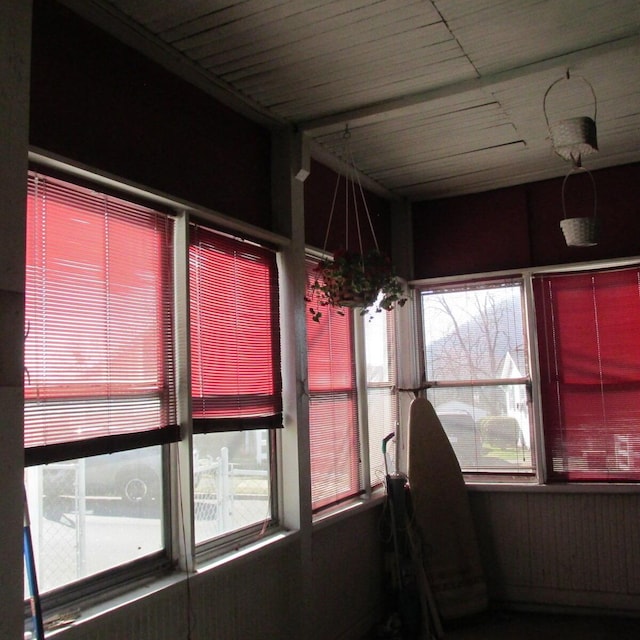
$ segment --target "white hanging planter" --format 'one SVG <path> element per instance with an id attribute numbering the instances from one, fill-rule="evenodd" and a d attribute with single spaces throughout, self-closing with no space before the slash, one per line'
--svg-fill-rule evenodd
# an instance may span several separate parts
<path id="1" fill-rule="evenodd" d="M 566 77 L 561 78 L 552 83 L 545 93 L 543 101 L 543 110 L 555 152 L 564 159 L 579 165 L 582 158 L 598 151 L 596 122 L 597 108 L 597 100 L 592 86 L 585 78 L 578 76 L 588 87 L 593 98 L 593 117 L 583 116 L 550 121 L 547 106 L 547 100 L 550 92 L 558 83 L 571 80 L 568 71 Z"/>
<path id="2" fill-rule="evenodd" d="M 562 189 L 562 203 L 564 219 L 560 223 L 561 228 L 564 235 L 567 246 L 584 247 L 588 247 L 597 245 L 599 236 L 600 222 L 596 215 L 597 211 L 597 199 L 595 182 L 590 172 L 582 167 L 574 167 L 563 180 Z M 576 172 L 584 172 L 588 174 L 591 180 L 593 191 L 593 210 L 592 215 L 579 217 L 567 217 L 565 188 L 568 178 Z"/>

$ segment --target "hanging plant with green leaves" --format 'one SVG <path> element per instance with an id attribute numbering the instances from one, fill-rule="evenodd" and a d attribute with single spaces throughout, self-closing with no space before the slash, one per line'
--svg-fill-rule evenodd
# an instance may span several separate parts
<path id="1" fill-rule="evenodd" d="M 310 287 L 310 294 L 306 299 L 309 304 L 309 311 L 314 321 L 319 322 L 325 307 L 334 307 L 339 315 L 344 315 L 343 308 L 361 308 L 360 315 L 365 315 L 370 312 L 390 311 L 396 306 L 403 306 L 407 300 L 402 283 L 394 273 L 390 259 L 377 249 L 364 254 L 343 249 L 336 251 L 332 259 L 320 259 L 314 270 L 316 276 Z"/>
<path id="2" fill-rule="evenodd" d="M 345 146 L 345 163 L 347 170 L 345 176 L 345 247 L 335 252 L 332 258 L 324 258 L 319 260 L 314 270 L 314 276 L 305 299 L 309 304 L 309 311 L 314 321 L 319 322 L 323 314 L 323 309 L 328 307 L 335 308 L 340 315 L 344 315 L 343 308 L 361 308 L 360 314 L 365 315 L 371 311 L 389 311 L 398 306 L 403 306 L 407 300 L 402 283 L 394 273 L 390 258 L 380 251 L 365 196 L 355 164 L 349 143 L 350 133 L 347 126 L 343 135 Z M 361 233 L 361 223 L 358 208 L 358 201 L 362 203 L 375 248 L 367 252 L 364 251 Z M 338 172 L 324 243 L 324 254 L 326 249 L 340 183 L 342 175 Z M 358 238 L 358 250 L 351 249 L 349 243 L 349 216 L 354 215 Z"/>
<path id="3" fill-rule="evenodd" d="M 397 306 L 403 306 L 407 301 L 402 283 L 394 273 L 390 259 L 379 248 L 364 192 L 349 143 L 351 135 L 347 124 L 343 136 L 345 147 L 345 228 L 344 233 L 345 247 L 336 251 L 332 257 L 320 259 L 315 267 L 305 300 L 309 303 L 308 311 L 314 321 L 319 322 L 326 307 L 335 308 L 340 315 L 344 315 L 344 308 L 361 308 L 360 315 L 365 315 L 371 311 L 390 311 Z M 375 249 L 365 252 L 362 239 L 362 227 L 358 207 L 359 201 L 363 206 Z M 338 173 L 324 241 L 323 253 L 325 254 L 342 175 Z M 358 249 L 354 251 L 349 244 L 349 217 L 353 215 L 357 231 Z"/>

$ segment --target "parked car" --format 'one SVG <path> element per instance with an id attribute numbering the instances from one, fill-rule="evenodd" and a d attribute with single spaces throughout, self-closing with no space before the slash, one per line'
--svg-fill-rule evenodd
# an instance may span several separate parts
<path id="1" fill-rule="evenodd" d="M 89 457 L 84 459 L 48 464 L 43 469 L 43 487 L 44 495 L 49 498 L 76 497 L 82 493 L 82 476 L 84 473 L 84 496 L 89 497 L 119 497 L 132 504 L 142 503 L 149 504 L 161 498 L 162 459 L 160 447 L 145 448 Z"/>
<path id="2" fill-rule="evenodd" d="M 449 412 L 445 413 L 437 413 L 443 428 L 458 458 L 461 467 L 477 464 L 482 455 L 482 440 L 480 432 L 473 418 L 469 413 L 463 412 Z"/>

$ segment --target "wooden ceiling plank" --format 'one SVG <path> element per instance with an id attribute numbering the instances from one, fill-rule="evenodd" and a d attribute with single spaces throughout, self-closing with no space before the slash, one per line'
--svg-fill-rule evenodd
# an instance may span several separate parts
<path id="1" fill-rule="evenodd" d="M 234 51 L 244 56 L 256 51 L 279 49 L 295 43 L 302 43 L 307 39 L 315 39 L 327 45 L 338 33 L 348 31 L 354 36 L 376 25 L 383 27 L 403 20 L 405 16 L 420 16 L 419 6 L 408 4 L 389 14 L 381 4 L 371 4 L 371 0 L 358 0 L 358 4 L 332 3 L 315 9 L 279 16 L 273 20 L 258 20 L 231 25 L 227 33 L 220 33 L 219 29 L 202 32 L 193 38 L 175 43 L 176 47 L 186 52 L 195 59 L 204 59 L 225 54 L 232 55 Z"/>
<path id="2" fill-rule="evenodd" d="M 397 164 L 393 164 L 393 158 L 388 162 L 388 166 L 376 169 L 365 163 L 359 163 L 358 167 L 373 178 L 381 182 L 390 183 L 389 181 L 417 168 L 425 171 L 430 167 L 434 170 L 457 164 L 464 163 L 468 160 L 467 155 L 487 152 L 504 153 L 514 149 L 513 145 L 524 148 L 526 146 L 523 141 L 514 136 L 514 131 L 512 127 L 495 127 L 494 137 L 485 136 L 484 141 L 476 137 L 471 139 L 465 144 L 446 146 L 440 145 L 431 145 L 429 140 L 425 140 L 422 145 L 423 152 L 404 156 Z"/>
<path id="3" fill-rule="evenodd" d="M 375 128 L 351 128 L 351 146 L 355 153 L 371 148 L 375 157 L 376 147 L 385 147 L 385 156 L 389 147 L 399 147 L 398 152 L 405 154 L 408 150 L 407 145 L 418 137 L 423 137 L 428 140 L 439 139 L 451 140 L 451 130 L 456 131 L 458 137 L 464 138 L 464 132 L 471 130 L 483 131 L 488 127 L 506 124 L 513 126 L 503 111 L 493 105 L 487 105 L 486 108 L 467 110 L 454 111 L 436 118 L 429 118 L 419 121 L 412 120 L 406 123 L 401 119 L 378 124 Z M 329 148 L 339 148 L 342 141 L 342 132 L 336 132 L 332 134 L 315 138 L 319 143 Z M 384 162 L 384 155 L 379 159 Z"/>
<path id="4" fill-rule="evenodd" d="M 330 85 L 333 91 L 341 93 L 353 92 L 364 86 L 369 87 L 376 84 L 383 86 L 389 82 L 402 82 L 414 79 L 417 87 L 426 87 L 436 78 L 441 78 L 443 65 L 453 72 L 452 64 L 457 63 L 460 71 L 466 74 L 473 71 L 469 66 L 468 62 L 455 47 L 445 47 L 437 55 L 408 60 L 401 53 L 396 56 L 389 55 L 379 60 L 379 64 L 373 59 L 370 65 L 364 61 L 338 68 L 329 83 L 325 80 L 333 65 L 323 65 L 318 71 L 307 74 L 291 74 L 291 82 L 263 83 L 236 83 L 239 89 L 261 101 L 271 102 L 277 99 L 285 101 L 300 98 L 312 98 L 309 92 L 318 91 L 318 100 L 326 95 L 326 89 Z"/>
<path id="5" fill-rule="evenodd" d="M 156 32 L 163 40 L 181 49 L 180 43 L 201 42 L 206 35 L 219 33 L 221 38 L 233 33 L 243 34 L 247 29 L 259 29 L 263 24 L 284 19 L 289 15 L 312 9 L 322 0 L 309 1 L 299 0 L 247 0 L 243 2 L 227 3 L 227 6 L 219 7 L 205 15 L 187 21 L 177 22 L 172 27 Z"/>
<path id="6" fill-rule="evenodd" d="M 369 70 L 374 71 L 382 66 L 398 63 L 419 63 L 426 61 L 431 64 L 436 64 L 461 51 L 456 41 L 451 39 L 435 43 L 426 43 L 422 33 L 412 32 L 401 38 L 397 38 L 390 42 L 390 46 L 383 49 L 374 41 L 343 54 L 330 53 L 317 55 L 313 58 L 303 58 L 292 54 L 279 58 L 270 57 L 266 54 L 261 62 L 243 67 L 227 73 L 216 67 L 214 69 L 218 75 L 230 82 L 241 84 L 248 89 L 272 82 L 286 87 L 289 78 L 295 80 L 315 74 L 331 74 L 331 77 L 341 77 L 356 70 Z"/>
<path id="7" fill-rule="evenodd" d="M 442 86 L 453 78 L 466 79 L 474 77 L 475 71 L 465 66 L 466 59 L 459 59 L 440 64 L 436 75 L 430 76 L 428 80 L 426 74 L 401 82 L 391 80 L 384 85 L 377 85 L 373 83 L 366 83 L 355 92 L 351 86 L 345 86 L 343 92 L 335 96 L 327 96 L 326 87 L 307 91 L 307 95 L 297 100 L 293 100 L 286 103 L 266 103 L 264 105 L 275 109 L 294 122 L 304 121 L 310 116 L 320 116 L 337 112 L 353 114 L 357 105 L 374 103 L 378 104 L 387 100 L 395 100 L 398 95 L 414 94 L 426 84 L 433 86 Z M 350 118 L 338 120 L 343 124 L 352 121 Z M 332 122 L 330 127 L 334 128 L 336 123 Z"/>
<path id="8" fill-rule="evenodd" d="M 260 39 L 255 36 L 244 42 L 235 40 L 232 47 L 224 50 L 213 41 L 201 50 L 188 52 L 190 56 L 197 60 L 204 66 L 220 73 L 224 65 L 240 64 L 246 65 L 264 61 L 266 55 L 274 59 L 297 60 L 303 61 L 321 55 L 335 55 L 338 50 L 346 52 L 362 44 L 370 43 L 394 35 L 400 40 L 406 34 L 421 28 L 426 42 L 439 42 L 452 39 L 443 23 L 433 23 L 418 18 L 405 10 L 388 18 L 388 14 L 376 15 L 355 24 L 345 24 L 342 16 L 322 24 L 314 23 L 306 28 L 302 27 L 288 29 L 282 37 L 275 39 L 271 33 L 265 33 L 265 40 Z"/>
<path id="9" fill-rule="evenodd" d="M 399 98 L 392 98 L 358 108 L 338 111 L 330 115 L 298 122 L 298 126 L 301 130 L 311 132 L 320 132 L 339 123 L 360 121 L 371 122 L 381 115 L 397 110 L 402 110 L 420 103 L 435 100 L 445 100 L 463 93 L 498 89 L 504 83 L 510 82 L 516 79 L 525 81 L 528 77 L 554 70 L 561 70 L 578 63 L 584 64 L 585 60 L 613 51 L 630 51 L 640 43 L 640 36 L 636 35 L 578 52 L 571 52 L 552 59 L 537 61 L 518 68 L 508 68 L 491 75 L 455 82 L 450 82 L 440 87 L 405 95 Z"/>

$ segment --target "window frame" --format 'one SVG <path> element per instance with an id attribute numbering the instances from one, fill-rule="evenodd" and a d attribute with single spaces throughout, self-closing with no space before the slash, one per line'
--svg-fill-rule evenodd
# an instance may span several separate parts
<path id="1" fill-rule="evenodd" d="M 177 441 L 179 429 L 177 424 L 171 424 L 158 429 L 133 433 L 103 436 L 98 438 L 73 440 L 25 447 L 25 470 L 56 461 L 63 462 L 80 458 L 88 459 L 101 454 L 134 451 L 152 445 L 160 447 L 162 476 L 161 481 L 163 499 L 160 506 L 162 513 L 162 548 L 130 561 L 117 564 L 49 590 L 41 595 L 44 608 L 48 613 L 81 601 L 85 605 L 100 601 L 121 590 L 123 584 L 137 585 L 151 576 L 159 577 L 167 573 L 173 565 L 174 541 L 171 536 L 171 519 L 169 507 L 169 487 L 170 483 L 168 461 L 172 444 Z M 140 198 L 138 193 L 133 194 L 117 188 L 109 181 L 103 181 L 88 172 L 67 171 L 57 163 L 52 164 L 39 157 L 34 160 L 30 153 L 29 171 L 47 179 L 68 184 L 71 188 L 92 189 L 107 197 L 111 196 L 129 203 L 151 209 L 167 217 L 175 218 L 175 213 L 151 199 Z M 162 300 L 172 299 L 176 282 L 172 281 L 169 295 L 162 294 Z M 167 249 L 169 258 L 173 258 L 173 248 L 169 245 Z M 25 392 L 24 404 L 25 410 L 30 401 Z M 175 351 L 172 347 L 171 357 L 175 366 Z M 176 373 L 174 367 L 173 382 L 175 395 Z M 171 308 L 171 316 L 175 315 L 175 309 Z M 175 233 L 171 241 L 175 245 Z M 171 343 L 176 328 L 172 331 Z M 85 398 L 83 402 L 88 402 L 91 398 Z"/>
<path id="2" fill-rule="evenodd" d="M 356 363 L 357 340 L 356 321 L 353 310 L 347 308 L 339 310 L 328 306 L 319 321 L 314 321 L 308 309 L 306 314 L 308 371 L 307 380 L 307 388 L 309 400 L 309 409 L 311 496 L 312 510 L 316 516 L 341 504 L 359 497 L 365 492 L 361 454 L 362 446 L 361 442 L 362 420 Z M 336 402 L 350 414 L 352 421 L 352 432 L 344 439 L 344 443 L 352 445 L 348 440 L 355 438 L 357 448 L 348 447 L 348 461 L 350 486 L 335 484 L 331 490 L 335 494 L 332 498 L 328 494 L 314 497 L 314 469 L 316 457 L 320 452 L 314 450 L 313 441 L 314 421 L 325 416 L 322 411 L 314 417 L 314 398 L 318 400 L 317 408 L 330 407 Z M 342 361 L 336 365 L 338 381 L 332 376 L 314 388 L 314 379 L 321 369 L 313 363 L 314 351 L 311 345 L 310 332 L 318 332 L 318 336 L 322 341 L 320 352 L 332 363 L 333 359 L 330 345 L 333 341 L 332 334 L 333 325 L 341 346 L 343 341 L 347 341 L 351 349 L 347 356 L 343 353 Z M 308 291 L 314 278 L 313 270 L 318 258 L 314 253 L 308 251 L 305 257 L 306 290 Z M 322 428 L 335 429 L 334 423 Z M 354 488 L 354 479 L 358 486 Z"/>
<path id="3" fill-rule="evenodd" d="M 368 500 L 384 491 L 384 483 L 372 473 L 371 448 L 378 446 L 381 451 L 382 443 L 371 442 L 369 424 L 369 409 L 368 394 L 373 389 L 390 389 L 391 402 L 395 405 L 395 424 L 389 426 L 389 430 L 398 433 L 400 409 L 400 401 L 396 373 L 392 376 L 394 380 L 377 385 L 370 384 L 367 377 L 366 346 L 366 324 L 369 316 L 360 309 L 342 308 L 342 312 L 350 316 L 352 349 L 351 360 L 354 371 L 354 384 L 357 439 L 357 451 L 352 452 L 359 465 L 359 490 L 353 494 L 313 508 L 313 521 L 319 521 L 364 500 Z M 388 315 L 393 313 L 394 323 L 386 332 L 386 338 L 391 341 L 387 345 L 387 359 L 398 365 L 397 314 L 402 313 L 401 308 L 386 312 L 380 312 Z M 329 257 L 326 253 L 307 247 L 305 254 L 305 262 L 308 269 L 317 260 Z M 327 316 L 337 311 L 330 309 L 324 309 L 320 324 L 327 321 Z M 305 308 L 306 322 L 311 322 L 307 303 Z M 309 390 L 310 398 L 313 391 Z M 306 278 L 310 278 L 309 271 Z M 312 449 L 309 456 L 313 456 Z"/>
<path id="4" fill-rule="evenodd" d="M 279 512 L 279 479 L 278 433 L 283 427 L 281 363 L 280 359 L 282 351 L 279 326 L 275 326 L 272 357 L 281 370 L 272 372 L 274 386 L 279 392 L 279 406 L 275 406 L 273 414 L 262 417 L 195 417 L 194 406 L 197 402 L 191 382 L 193 353 L 191 349 L 193 343 L 190 338 L 185 346 L 185 356 L 189 361 L 189 408 L 190 442 L 193 448 L 193 437 L 199 435 L 231 433 L 244 433 L 261 429 L 266 431 L 269 451 L 269 521 L 262 520 L 195 543 L 195 562 L 200 563 L 254 541 L 258 537 L 281 528 L 281 516 Z M 184 221 L 187 248 L 185 252 L 187 264 L 184 268 L 187 272 L 185 290 L 190 293 L 194 281 L 189 277 L 193 234 L 196 227 L 206 234 L 218 236 L 224 244 L 236 243 L 248 247 L 255 246 L 258 254 L 273 251 L 272 277 L 275 290 L 269 302 L 275 307 L 271 312 L 271 321 L 279 315 L 279 263 L 276 251 L 270 243 L 256 241 L 248 234 L 242 237 L 220 228 L 198 212 Z M 188 292 L 186 298 L 189 332 L 194 325 L 193 302 Z M 195 499 L 191 499 L 190 507 L 195 510 Z"/>
<path id="5" fill-rule="evenodd" d="M 435 283 L 423 284 L 418 288 L 418 301 L 417 307 L 421 361 L 421 379 L 425 381 L 426 393 L 430 390 L 465 389 L 469 390 L 498 388 L 503 386 L 523 387 L 526 395 L 529 415 L 531 470 L 514 471 L 513 473 L 501 472 L 496 468 L 474 470 L 461 463 L 463 474 L 468 478 L 490 480 L 508 478 L 520 482 L 527 482 L 536 476 L 537 463 L 537 439 L 533 411 L 532 390 L 534 386 L 533 362 L 531 358 L 532 346 L 528 317 L 528 284 L 525 277 L 518 273 L 496 275 L 492 273 L 485 277 L 467 276 L 455 280 L 447 279 Z M 525 375 L 515 378 L 441 379 L 443 380 L 429 378 L 427 371 L 423 296 L 432 294 L 497 289 L 503 286 L 517 286 L 520 290 L 520 310 L 522 314 L 522 332 L 524 356 L 528 370 Z M 479 424 L 474 430 L 475 442 L 477 443 Z"/>
<path id="6" fill-rule="evenodd" d="M 84 608 L 105 601 L 118 594 L 148 583 L 149 579 L 160 579 L 176 569 L 188 570 L 264 537 L 282 530 L 279 491 L 281 461 L 278 428 L 268 428 L 270 453 L 274 456 L 269 475 L 271 523 L 265 528 L 263 522 L 228 533 L 213 541 L 194 544 L 192 538 L 194 510 L 193 489 L 190 478 L 193 474 L 192 439 L 194 431 L 191 417 L 189 344 L 187 333 L 189 324 L 188 309 L 188 231 L 191 220 L 228 236 L 244 239 L 279 253 L 289 245 L 289 240 L 275 233 L 160 195 L 118 179 L 32 150 L 29 154 L 29 170 L 74 185 L 91 188 L 123 200 L 159 211 L 175 219 L 172 253 L 174 261 L 172 282 L 174 363 L 176 380 L 177 424 L 166 429 L 167 434 L 157 444 L 161 445 L 163 501 L 163 548 L 144 557 L 106 569 L 41 594 L 44 610 L 49 613 L 71 606 Z M 72 452 L 64 458 L 87 457 L 81 442 L 80 447 L 68 446 Z M 280 259 L 275 259 L 276 279 L 282 280 Z M 133 445 L 121 447 L 124 452 L 141 446 L 133 437 Z M 24 613 L 28 615 L 29 606 L 26 600 Z"/>
<path id="7" fill-rule="evenodd" d="M 556 481 L 550 480 L 547 468 L 544 426 L 542 422 L 542 400 L 540 390 L 540 368 L 538 338 L 535 313 L 533 286 L 533 277 L 556 274 L 586 272 L 631 267 L 640 267 L 640 256 L 634 257 L 544 266 L 534 268 L 509 270 L 414 280 L 409 283 L 414 290 L 415 310 L 415 323 L 421 355 L 416 365 L 414 375 L 423 376 L 420 372 L 424 366 L 424 351 L 422 347 L 422 308 L 419 302 L 421 290 L 436 286 L 457 285 L 471 281 L 477 282 L 488 281 L 498 278 L 522 278 L 524 290 L 524 320 L 528 333 L 529 355 L 531 383 L 532 443 L 535 447 L 535 473 L 531 476 L 504 474 L 491 474 L 483 477 L 475 473 L 464 473 L 465 482 L 471 487 L 476 486 L 483 489 L 494 489 L 532 485 L 549 490 L 557 490 L 563 487 L 571 487 L 575 490 L 620 491 L 621 487 L 633 491 L 638 484 L 631 481 L 622 485 L 614 481 L 608 482 L 604 480 L 588 482 L 577 480 Z"/>
<path id="8" fill-rule="evenodd" d="M 397 333 L 398 315 L 404 312 L 399 307 L 389 312 L 375 312 L 371 315 L 361 316 L 361 321 L 356 322 L 357 346 L 360 350 L 356 355 L 356 366 L 360 368 L 358 376 L 358 388 L 362 415 L 361 430 L 363 470 L 365 474 L 365 485 L 369 494 L 378 489 L 385 489 L 385 477 L 387 469 L 390 473 L 395 473 L 397 439 L 393 438 L 387 446 L 388 452 L 388 461 L 384 460 L 382 440 L 392 432 L 399 436 L 400 424 L 400 402 L 398 384 L 398 363 L 399 359 Z M 384 357 L 387 369 L 387 379 L 382 381 L 372 381 L 369 377 L 369 362 L 367 358 L 367 328 L 380 317 L 384 318 L 385 350 Z M 379 425 L 371 426 L 379 416 L 375 413 L 375 409 L 371 407 L 372 401 L 375 396 L 387 397 L 391 405 L 389 417 L 391 421 L 380 433 Z M 380 439 L 375 442 L 372 437 L 375 433 Z"/>

